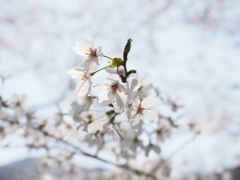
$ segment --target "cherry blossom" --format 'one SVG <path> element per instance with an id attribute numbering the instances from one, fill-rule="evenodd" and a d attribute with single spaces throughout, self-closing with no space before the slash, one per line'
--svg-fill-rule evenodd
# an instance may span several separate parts
<path id="1" fill-rule="evenodd" d="M 137 96 L 137 92 L 141 85 L 137 79 L 136 78 L 132 78 L 128 80 L 126 84 L 126 86 L 128 97 L 128 104 L 132 104 L 132 103 L 135 99 Z"/>
<path id="2" fill-rule="evenodd" d="M 91 83 L 90 73 L 86 71 L 85 71 L 80 67 L 79 66 L 74 68 L 73 68 L 68 71 L 67 73 L 70 74 L 71 77 L 75 79 L 75 78 L 79 78 L 79 81 L 76 88 L 75 92 L 77 96 L 77 97 L 82 98 L 83 98 L 88 95 L 89 95 L 91 90 L 91 86 L 92 82 Z"/>
<path id="3" fill-rule="evenodd" d="M 105 106 L 108 105 L 114 101 L 114 108 L 115 112 L 120 113 L 124 111 L 125 109 L 127 99 L 127 95 L 125 94 L 127 91 L 125 87 L 122 83 L 120 78 L 119 75 L 115 74 L 114 74 L 109 78 L 105 79 L 104 83 L 105 83 L 104 85 L 96 84 L 93 86 L 98 87 L 96 86 L 102 87 L 105 89 L 99 93 L 98 99 L 99 103 Z"/>
<path id="4" fill-rule="evenodd" d="M 157 122 L 158 120 L 158 115 L 157 111 L 151 109 L 152 105 L 156 103 L 157 101 L 155 95 L 150 95 L 143 99 L 141 100 L 137 97 L 133 103 L 131 108 L 128 112 L 128 116 L 129 120 L 131 120 L 139 122 L 140 120 L 140 119 L 144 118 L 148 120 Z"/>
<path id="5" fill-rule="evenodd" d="M 88 37 L 84 36 L 85 39 L 89 41 L 89 43 L 82 42 L 80 41 L 76 41 L 74 46 L 73 47 L 74 51 L 78 54 L 82 56 L 88 58 L 82 62 L 79 66 L 84 68 L 85 71 L 93 72 L 99 67 L 99 63 L 98 61 L 102 59 L 103 54 L 101 50 L 101 47 L 95 48 L 93 39 L 90 37 Z"/>
<path id="6" fill-rule="evenodd" d="M 92 96 L 86 96 L 82 99 L 84 99 L 84 101 L 80 106 L 77 101 L 75 101 L 71 104 L 72 108 L 72 109 L 69 110 L 69 114 L 73 119 L 73 120 L 77 122 L 81 121 L 80 117 L 78 116 L 83 112 L 88 111 L 93 102 L 93 100 Z"/>
<path id="7" fill-rule="evenodd" d="M 139 78 L 138 79 L 138 80 L 141 85 L 137 91 L 138 96 L 140 97 L 144 97 L 148 96 L 148 92 L 151 87 L 151 77 L 150 73 L 147 73 L 145 74 Z"/>
<path id="8" fill-rule="evenodd" d="M 159 123 L 158 129 L 156 130 L 157 140 L 163 142 L 168 138 L 170 137 L 171 133 L 171 126 L 170 122 L 166 119 L 164 118 L 163 117 Z"/>
<path id="9" fill-rule="evenodd" d="M 107 123 L 103 125 L 103 129 L 105 132 L 106 133 L 110 134 L 112 135 L 113 139 L 115 142 L 119 141 L 119 130 L 118 126 L 110 122 Z"/>
<path id="10" fill-rule="evenodd" d="M 80 128 L 80 126 L 82 130 L 86 132 L 88 132 L 89 126 L 90 125 L 95 131 L 97 130 L 101 130 L 103 129 L 98 127 L 102 125 L 99 124 L 102 123 L 103 119 L 105 116 L 105 114 L 101 112 L 97 112 L 93 110 L 89 110 L 91 111 L 87 111 L 80 113 L 82 114 L 76 115 L 75 114 L 75 119 L 73 119 L 77 122 L 79 122 L 82 124 L 78 127 Z M 77 119 L 76 117 L 77 115 Z"/>
<path id="11" fill-rule="evenodd" d="M 95 145 L 98 147 L 101 147 L 103 143 L 103 141 L 100 135 L 99 134 L 98 130 L 96 133 L 90 133 L 85 136 L 84 141 L 85 141 L 87 142 L 89 147 L 91 147 Z"/>
<path id="12" fill-rule="evenodd" d="M 134 152 L 136 152 L 138 147 L 141 147 L 139 148 L 144 149 L 143 141 L 136 136 L 133 138 L 129 138 L 127 137 L 122 140 L 124 141 L 121 141 L 121 145 L 123 149 L 124 147 L 129 149 L 133 151 Z"/>
<path id="13" fill-rule="evenodd" d="M 151 86 L 151 76 L 148 72 L 141 77 L 139 78 L 140 77 L 136 74 L 132 75 L 132 78 L 127 82 L 128 86 L 128 103 L 130 104 L 134 101 L 137 96 L 140 98 L 144 98 L 144 97 L 148 96 L 148 91 L 150 90 Z"/>
<path id="14" fill-rule="evenodd" d="M 24 101 L 26 100 L 27 96 L 25 95 L 18 96 L 17 94 L 13 94 L 12 98 L 12 102 L 10 106 L 12 108 L 15 110 L 15 116 L 18 117 L 23 113 L 28 111 L 29 108 L 28 107 L 25 103 Z"/>

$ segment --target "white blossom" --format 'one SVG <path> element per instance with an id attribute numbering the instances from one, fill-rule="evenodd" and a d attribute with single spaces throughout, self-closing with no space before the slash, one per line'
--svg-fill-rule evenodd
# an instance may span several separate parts
<path id="1" fill-rule="evenodd" d="M 119 141 L 119 130 L 118 126 L 110 122 L 107 122 L 109 123 L 105 123 L 103 126 L 103 129 L 105 133 L 110 134 L 112 135 L 113 139 L 115 142 Z"/>
<path id="2" fill-rule="evenodd" d="M 101 47 L 95 48 L 93 39 L 90 37 L 88 37 L 84 36 L 85 39 L 89 41 L 89 43 L 82 42 L 80 41 L 76 41 L 74 46 L 73 47 L 74 51 L 78 54 L 82 56 L 88 58 L 82 62 L 79 66 L 85 68 L 83 69 L 90 72 L 94 72 L 99 66 L 99 62 L 98 61 L 102 59 L 103 54 L 101 50 Z"/>
<path id="3" fill-rule="evenodd" d="M 125 86 L 123 85 L 119 76 L 120 75 L 114 74 L 109 78 L 105 79 L 104 84 L 105 85 L 95 84 L 95 87 L 99 86 L 104 88 L 104 90 L 99 93 L 98 99 L 99 103 L 105 106 L 106 106 L 113 102 L 114 100 L 114 108 L 115 112 L 120 113 L 122 113 L 125 109 L 127 99 L 126 90 Z"/>
<path id="4" fill-rule="evenodd" d="M 151 77 L 150 73 L 147 73 L 140 77 L 136 74 L 132 75 L 132 79 L 128 80 L 129 87 L 128 94 L 129 94 L 128 98 L 128 103 L 131 104 L 133 100 L 134 101 L 137 96 L 141 98 L 148 96 L 148 93 L 151 87 Z M 137 81 L 137 85 L 136 83 Z"/>
<path id="5" fill-rule="evenodd" d="M 130 78 L 132 79 L 128 79 L 127 83 L 126 81 L 126 86 L 128 97 L 128 104 L 130 104 L 134 101 L 137 96 L 137 92 L 141 85 L 137 79 L 135 78 Z"/>
<path id="6" fill-rule="evenodd" d="M 144 97 L 148 96 L 148 92 L 151 87 L 151 77 L 150 73 L 147 73 L 145 74 L 139 78 L 138 79 L 138 80 L 141 85 L 138 89 L 137 92 L 138 96 L 140 97 Z"/>
<path id="7" fill-rule="evenodd" d="M 78 127 L 80 128 L 80 126 L 82 130 L 86 132 L 90 131 L 88 130 L 89 128 L 88 129 L 89 125 L 93 130 L 98 131 L 96 130 L 101 130 L 103 129 L 98 127 L 101 126 L 102 120 L 104 118 L 105 114 L 101 112 L 97 112 L 92 110 L 88 111 L 87 111 L 80 113 L 82 114 L 76 115 L 74 115 L 78 117 L 78 119 L 75 118 L 74 120 L 81 123 L 82 124 Z"/>
<path id="8" fill-rule="evenodd" d="M 24 101 L 25 101 L 27 96 L 25 95 L 18 96 L 17 94 L 13 94 L 12 99 L 12 104 L 11 102 L 10 107 L 14 109 L 15 110 L 15 114 L 17 118 L 18 117 L 23 113 L 27 112 L 29 108 L 28 107 L 25 103 Z"/>
<path id="9" fill-rule="evenodd" d="M 144 146 L 142 140 L 137 137 L 138 136 L 132 137 L 128 137 L 126 136 L 121 142 L 121 144 L 122 148 L 126 147 L 134 152 L 136 152 L 138 147 L 142 148 L 143 150 L 144 148 Z"/>
<path id="10" fill-rule="evenodd" d="M 83 98 L 88 95 L 89 95 L 91 91 L 91 87 L 92 81 L 91 83 L 90 73 L 86 71 L 85 71 L 80 67 L 79 66 L 71 69 L 66 73 L 70 74 L 71 77 L 75 79 L 75 78 L 79 78 L 79 81 L 76 88 L 75 92 L 77 96 L 77 97 L 82 98 Z"/>
<path id="11" fill-rule="evenodd" d="M 156 129 L 157 140 L 163 142 L 169 137 L 170 137 L 171 133 L 170 128 L 171 130 L 171 126 L 172 127 L 170 123 L 167 119 L 163 118 L 160 122 L 159 120 L 159 125 L 157 131 Z"/>
<path id="12" fill-rule="evenodd" d="M 156 103 L 157 101 L 156 97 L 154 95 L 150 95 L 148 96 L 142 100 L 141 100 L 137 97 L 132 104 L 132 106 L 128 112 L 128 116 L 129 120 L 138 121 L 140 121 L 140 119 L 144 118 L 148 120 L 157 122 L 158 120 L 158 115 L 157 111 L 151 109 L 152 105 Z"/>
<path id="13" fill-rule="evenodd" d="M 101 147 L 103 143 L 103 141 L 101 137 L 98 132 L 94 133 L 91 133 L 86 135 L 84 139 L 84 141 L 85 141 L 87 142 L 89 147 L 93 147 L 91 146 L 95 145 L 98 147 Z"/>

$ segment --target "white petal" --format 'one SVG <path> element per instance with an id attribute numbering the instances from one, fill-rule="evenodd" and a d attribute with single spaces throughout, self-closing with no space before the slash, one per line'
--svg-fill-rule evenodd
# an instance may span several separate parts
<path id="1" fill-rule="evenodd" d="M 98 100 L 100 104 L 105 105 L 105 106 L 110 104 L 114 100 L 115 96 L 112 92 L 106 89 L 102 90 L 104 91 L 101 91 L 98 97 Z"/>
<path id="2" fill-rule="evenodd" d="M 108 73 L 112 74 L 116 74 L 117 70 L 116 66 L 115 68 L 113 68 L 109 67 L 105 69 Z"/>
<path id="3" fill-rule="evenodd" d="M 139 122 L 142 118 L 143 117 L 139 114 L 138 114 L 134 116 L 133 117 L 133 121 Z"/>
<path id="4" fill-rule="evenodd" d="M 119 141 L 119 136 L 117 132 L 118 131 L 112 130 L 114 131 L 111 131 L 113 138 L 114 141 L 117 142 Z"/>
<path id="5" fill-rule="evenodd" d="M 151 78 L 152 78 L 150 73 L 146 73 L 142 78 L 141 76 L 141 80 L 139 81 L 141 81 L 141 85 L 144 86 L 148 86 L 151 82 Z"/>
<path id="6" fill-rule="evenodd" d="M 126 89 L 124 84 L 122 84 L 119 80 L 118 84 L 118 88 L 122 91 L 120 92 L 124 92 L 127 93 L 127 89 Z"/>
<path id="7" fill-rule="evenodd" d="M 89 71 L 90 73 L 95 71 L 99 66 L 95 61 L 95 58 L 91 58 L 87 59 L 80 64 L 79 66 L 84 68 L 85 71 Z"/>
<path id="8" fill-rule="evenodd" d="M 102 47 L 98 47 L 97 52 L 97 56 L 99 60 L 102 60 L 103 54 L 101 48 Z"/>
<path id="9" fill-rule="evenodd" d="M 87 80 L 83 82 L 81 81 L 80 80 L 76 88 L 75 92 L 77 96 L 78 97 L 82 98 L 84 97 L 89 93 L 91 84 L 89 80 Z"/>
<path id="10" fill-rule="evenodd" d="M 139 90 L 140 84 L 137 79 L 133 79 L 128 82 L 127 83 L 127 91 L 130 92 L 137 91 L 138 88 Z"/>
<path id="11" fill-rule="evenodd" d="M 85 57 L 89 55 L 85 54 L 88 53 L 89 49 L 90 48 L 88 44 L 84 42 L 77 41 L 77 43 L 76 41 L 73 47 L 74 51 L 78 54 Z"/>
<path id="12" fill-rule="evenodd" d="M 144 118 L 146 118 L 148 120 L 158 122 L 158 115 L 157 111 L 151 109 L 149 110 L 143 110 L 143 114 Z"/>
<path id="13" fill-rule="evenodd" d="M 112 126 L 108 123 L 105 123 L 105 125 L 104 123 L 102 127 L 104 132 L 106 133 L 110 133 L 111 130 L 114 130 L 110 127 Z"/>
<path id="14" fill-rule="evenodd" d="M 104 85 L 105 84 L 110 86 L 113 85 L 117 83 L 121 80 L 119 76 L 120 75 L 114 74 L 112 74 L 110 78 L 106 78 L 104 81 Z"/>
<path id="15" fill-rule="evenodd" d="M 89 44 L 92 49 L 94 49 L 94 42 L 92 37 L 89 37 L 85 36 L 83 37 L 89 41 Z"/>
<path id="16" fill-rule="evenodd" d="M 126 102 L 127 99 L 125 94 L 123 93 L 116 92 L 115 94 L 116 98 L 116 100 L 114 104 L 114 108 L 115 112 L 120 113 L 122 113 L 123 112 L 125 108 Z"/>
<path id="17" fill-rule="evenodd" d="M 140 99 L 137 97 L 134 101 L 132 105 L 133 107 L 138 108 L 140 103 Z"/>
<path id="18" fill-rule="evenodd" d="M 68 73 L 71 77 L 72 78 L 79 78 L 81 74 L 82 75 L 83 74 L 83 70 L 82 70 L 75 68 L 70 69 L 68 72 L 67 70 L 67 75 Z"/>
<path id="19" fill-rule="evenodd" d="M 136 92 L 130 92 L 132 93 L 128 94 L 128 104 L 132 104 L 133 102 L 136 98 L 138 93 Z"/>
<path id="20" fill-rule="evenodd" d="M 73 116 L 73 120 L 77 122 L 80 122 L 85 120 L 80 116 L 78 115 L 80 114 L 74 113 Z"/>
<path id="21" fill-rule="evenodd" d="M 154 104 L 158 102 L 156 97 L 154 96 L 156 95 L 151 95 L 147 96 L 145 99 L 143 99 L 141 103 L 142 107 L 147 108 L 151 108 L 153 104 Z"/>

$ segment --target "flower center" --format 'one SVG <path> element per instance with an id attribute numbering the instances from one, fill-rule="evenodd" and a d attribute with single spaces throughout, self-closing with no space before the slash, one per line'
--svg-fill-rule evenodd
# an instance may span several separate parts
<path id="1" fill-rule="evenodd" d="M 118 89 L 120 92 L 120 89 L 118 87 L 118 83 L 115 84 L 108 88 L 109 89 L 113 90 L 112 91 L 112 93 L 115 93 Z"/>
<path id="2" fill-rule="evenodd" d="M 89 79 L 87 72 L 82 72 L 84 73 L 80 75 L 80 79 L 83 81 L 87 81 L 85 80 Z"/>
<path id="3" fill-rule="evenodd" d="M 143 88 L 143 86 L 140 86 L 138 90 L 142 90 Z"/>
<path id="4" fill-rule="evenodd" d="M 87 117 L 88 120 L 92 120 L 93 119 L 92 114 L 88 114 Z"/>
<path id="5" fill-rule="evenodd" d="M 96 57 L 97 55 L 97 49 L 93 49 L 91 48 L 89 49 L 90 53 L 89 56 Z"/>
<path id="6" fill-rule="evenodd" d="M 143 115 L 143 110 L 144 110 L 146 109 L 142 107 L 141 104 L 140 104 L 137 111 L 137 114 L 139 114 Z"/>
<path id="7" fill-rule="evenodd" d="M 21 102 L 19 101 L 17 101 L 16 104 L 16 106 L 21 106 Z"/>

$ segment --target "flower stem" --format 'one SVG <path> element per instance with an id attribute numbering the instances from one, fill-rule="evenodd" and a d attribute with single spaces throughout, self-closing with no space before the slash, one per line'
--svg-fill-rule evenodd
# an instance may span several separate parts
<path id="1" fill-rule="evenodd" d="M 92 76 L 96 73 L 100 71 L 109 67 L 111 66 L 107 66 L 105 67 L 104 67 L 92 73 L 89 74 Z"/>
<path id="2" fill-rule="evenodd" d="M 107 58 L 111 60 L 113 59 L 105 55 L 102 56 L 106 58 Z"/>

